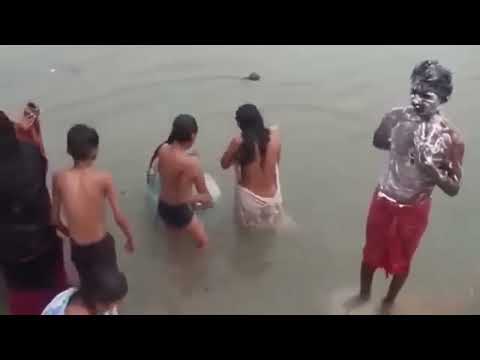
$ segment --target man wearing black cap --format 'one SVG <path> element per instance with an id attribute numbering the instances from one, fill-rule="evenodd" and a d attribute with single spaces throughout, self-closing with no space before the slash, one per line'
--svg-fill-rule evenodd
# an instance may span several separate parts
<path id="1" fill-rule="evenodd" d="M 455 196 L 460 188 L 464 150 L 464 144 L 459 133 L 451 126 L 445 117 L 439 110 L 439 106 L 447 102 L 453 90 L 451 72 L 436 61 L 427 60 L 422 62 L 415 67 L 411 75 L 411 106 L 394 109 L 385 115 L 373 138 L 373 144 L 376 148 L 389 151 L 389 160 L 387 168 L 376 189 L 370 206 L 366 229 L 366 241 L 363 251 L 360 294 L 348 303 L 346 307 L 352 307 L 369 300 L 374 272 L 378 268 L 383 268 L 387 275 L 393 274 L 393 278 L 386 296 L 383 300 L 381 309 L 382 313 L 389 313 L 398 294 L 407 279 L 412 258 L 427 227 L 431 204 L 431 195 L 435 186 L 441 188 L 443 192 L 450 196 Z"/>

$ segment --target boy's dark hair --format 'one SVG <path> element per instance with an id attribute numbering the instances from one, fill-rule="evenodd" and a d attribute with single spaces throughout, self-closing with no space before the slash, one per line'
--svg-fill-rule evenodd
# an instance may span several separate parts
<path id="1" fill-rule="evenodd" d="M 99 142 L 99 137 L 95 129 L 83 124 L 77 124 L 72 127 L 68 132 L 67 137 L 67 152 L 71 155 L 73 159 L 77 161 L 90 160 L 92 159 L 92 153 L 98 148 Z"/>
<path id="2" fill-rule="evenodd" d="M 128 292 L 128 286 L 125 274 L 117 270 L 103 270 L 97 272 L 91 279 L 81 284 L 79 293 L 86 306 L 94 310 L 97 304 L 101 304 L 108 305 L 122 300 Z"/>

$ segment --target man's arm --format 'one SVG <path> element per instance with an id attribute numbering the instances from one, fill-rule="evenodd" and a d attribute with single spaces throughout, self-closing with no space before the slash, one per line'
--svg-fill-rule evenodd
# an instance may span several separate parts
<path id="1" fill-rule="evenodd" d="M 191 203 L 195 205 L 197 203 L 201 203 L 205 207 L 213 207 L 213 201 L 205 182 L 205 177 L 203 171 L 197 158 L 193 158 L 191 161 L 190 170 L 193 181 L 197 194 L 192 196 Z"/>
<path id="2" fill-rule="evenodd" d="M 20 121 L 16 122 L 16 126 L 17 126 L 23 130 L 23 131 L 27 131 L 31 129 L 35 121 L 35 119 L 21 119 Z"/>
<path id="3" fill-rule="evenodd" d="M 59 189 L 59 182 L 58 184 L 59 174 L 55 173 L 52 179 L 52 197 L 51 218 L 51 222 L 64 236 L 68 237 L 70 236 L 69 231 L 67 227 L 63 222 L 61 218 L 61 193 Z"/>
<path id="4" fill-rule="evenodd" d="M 452 142 L 448 150 L 450 154 L 449 159 L 450 163 L 448 167 L 438 168 L 435 164 L 428 162 L 424 155 L 420 154 L 421 158 L 420 159 L 426 172 L 434 179 L 435 183 L 443 192 L 452 197 L 459 193 L 462 176 L 462 169 L 464 153 L 464 149 L 465 147 L 463 142 L 458 135 L 452 135 Z"/>
<path id="5" fill-rule="evenodd" d="M 239 148 L 241 143 L 241 139 L 240 137 L 236 137 L 231 140 L 231 141 L 227 149 L 223 155 L 221 159 L 221 165 L 223 169 L 228 169 L 234 162 Z"/>
<path id="6" fill-rule="evenodd" d="M 391 138 L 391 132 L 398 122 L 398 119 L 396 115 L 396 110 L 386 114 L 383 118 L 379 126 L 374 134 L 373 141 L 373 146 L 378 149 L 385 150 L 390 150 Z"/>
<path id="7" fill-rule="evenodd" d="M 127 219 L 124 215 L 120 208 L 118 200 L 118 192 L 114 183 L 111 175 L 106 175 L 106 196 L 112 210 L 114 219 L 116 223 L 122 231 L 127 239 L 126 241 L 125 248 L 128 252 L 134 252 L 134 243 L 131 228 L 129 223 Z"/>
<path id="8" fill-rule="evenodd" d="M 35 128 L 36 127 L 32 127 L 31 129 L 32 137 L 35 143 L 39 145 L 39 146 L 43 146 L 41 137 L 40 136 L 40 135 Z"/>
<path id="9" fill-rule="evenodd" d="M 437 170 L 438 175 L 437 186 L 441 188 L 447 195 L 452 196 L 457 195 L 459 191 L 462 178 L 462 170 L 465 147 L 464 142 L 460 139 L 458 135 L 454 135 L 452 145 L 452 156 L 451 160 L 452 166 L 445 171 L 441 172 Z"/>
<path id="10" fill-rule="evenodd" d="M 26 118 L 24 115 L 20 120 L 19 122 L 16 122 L 16 125 L 22 129 L 24 131 L 30 131 L 35 129 L 35 126 L 34 126 L 37 121 L 39 121 L 39 117 L 37 116 Z M 38 127 L 40 127 L 39 124 Z"/>

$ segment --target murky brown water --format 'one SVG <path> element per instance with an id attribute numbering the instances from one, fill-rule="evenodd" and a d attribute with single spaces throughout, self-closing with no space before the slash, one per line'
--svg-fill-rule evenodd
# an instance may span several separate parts
<path id="1" fill-rule="evenodd" d="M 455 91 L 446 112 L 466 137 L 465 182 L 460 195 L 452 200 L 436 191 L 430 226 L 415 259 L 411 278 L 399 299 L 399 313 L 473 313 L 480 310 L 478 295 L 480 267 L 478 261 L 479 247 L 475 227 L 480 207 L 475 184 L 479 183 L 478 163 L 480 152 L 474 145 L 479 136 L 477 95 L 480 89 L 480 48 L 476 46 L 192 46 L 13 47 L 2 46 L 0 64 L 0 107 L 12 112 L 19 111 L 26 99 L 34 99 L 42 105 L 45 143 L 53 167 L 69 164 L 65 151 L 65 133 L 72 124 L 82 122 L 96 126 L 101 137 L 99 165 L 111 170 L 123 195 L 122 206 L 133 224 L 138 244 L 138 252 L 130 258 L 122 253 L 122 239 L 116 231 L 122 266 L 129 276 L 130 292 L 122 312 L 132 314 L 321 314 L 338 313 L 338 303 L 356 288 L 366 213 L 373 188 L 385 161 L 385 155 L 373 149 L 371 143 L 373 131 L 386 111 L 408 101 L 408 78 L 413 65 L 426 57 L 438 59 L 454 71 Z M 192 113 L 200 123 L 198 146 L 205 169 L 216 178 L 223 191 L 221 203 L 205 218 L 212 245 L 204 255 L 199 255 L 189 241 L 170 243 L 151 220 L 144 201 L 145 168 L 151 151 L 167 135 L 173 117 L 180 112 Z M 280 125 L 284 141 L 281 180 L 288 211 L 300 227 L 296 233 L 271 238 L 237 235 L 232 224 L 233 176 L 220 170 L 219 159 L 229 139 L 236 131 L 233 114 L 238 106 L 249 100 L 261 108 L 268 123 Z M 376 276 L 374 300 L 378 302 L 387 285 L 383 273 Z M 252 71 L 262 74 L 262 81 L 256 83 L 239 80 Z"/>

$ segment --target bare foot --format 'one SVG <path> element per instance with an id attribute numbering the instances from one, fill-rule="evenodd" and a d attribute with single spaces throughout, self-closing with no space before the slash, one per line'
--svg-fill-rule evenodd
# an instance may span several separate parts
<path id="1" fill-rule="evenodd" d="M 393 301 L 389 301 L 385 299 L 384 299 L 381 304 L 378 313 L 380 315 L 392 315 L 392 311 L 394 306 L 394 302 Z"/>
<path id="2" fill-rule="evenodd" d="M 355 296 L 346 301 L 343 305 L 347 312 L 347 314 L 349 313 L 356 308 L 364 304 L 370 300 L 370 294 L 367 295 L 359 294 Z"/>

